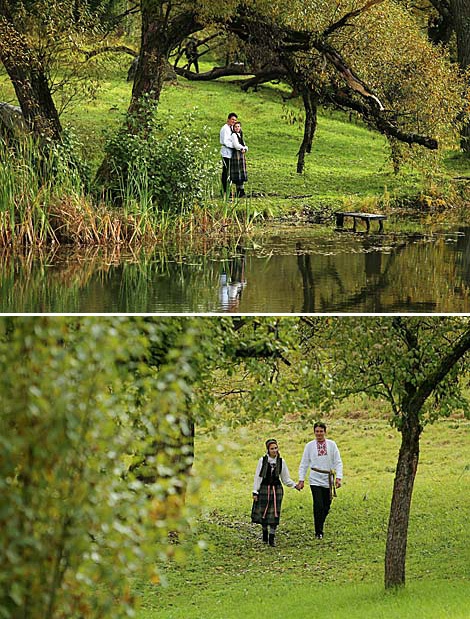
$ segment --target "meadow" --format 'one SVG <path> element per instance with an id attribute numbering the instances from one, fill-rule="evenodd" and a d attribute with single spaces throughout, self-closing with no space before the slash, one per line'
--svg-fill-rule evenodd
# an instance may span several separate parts
<path id="1" fill-rule="evenodd" d="M 310 210 L 319 211 L 338 209 L 386 210 L 391 206 L 418 202 L 419 207 L 428 208 L 445 195 L 455 199 L 466 185 L 460 182 L 454 187 L 451 179 L 469 175 L 470 163 L 456 148 L 445 153 L 445 164 L 438 173 L 426 177 L 416 169 L 404 166 L 398 175 L 394 173 L 387 141 L 382 135 L 370 130 L 354 116 L 338 111 L 319 109 L 318 123 L 311 154 L 306 156 L 305 170 L 301 175 L 296 172 L 297 153 L 303 136 L 303 112 L 300 99 L 288 99 L 289 89 L 282 85 L 271 83 L 260 86 L 257 92 L 240 90 L 240 79 L 225 78 L 214 82 L 189 81 L 181 77 L 175 82 L 166 84 L 160 101 L 158 115 L 168 128 L 183 127 L 192 140 L 207 140 L 209 156 L 217 165 L 220 159 L 219 131 L 230 111 L 238 112 L 249 148 L 248 159 L 249 182 L 246 187 L 249 198 L 242 208 L 261 215 L 300 214 Z M 126 81 L 128 62 L 125 58 L 104 65 L 95 99 L 78 101 L 64 110 L 61 119 L 64 126 L 70 127 L 82 145 L 80 151 L 95 172 L 103 157 L 106 140 L 120 125 L 130 100 L 131 84 Z M 15 102 L 11 86 L 3 75 L 0 80 L 0 100 Z M 214 178 L 212 195 L 206 206 L 213 210 L 220 208 L 218 173 Z M 201 73 L 213 66 L 206 62 L 201 64 Z"/>
<path id="2" fill-rule="evenodd" d="M 390 149 L 385 137 L 369 129 L 353 115 L 319 109 L 318 123 L 311 154 L 306 156 L 305 171 L 301 174 L 296 173 L 297 153 L 303 137 L 303 110 L 299 99 L 288 99 L 289 88 L 272 83 L 260 86 L 257 92 L 240 90 L 240 78 L 206 82 L 189 81 L 180 77 L 176 83 L 168 83 L 163 90 L 158 114 L 170 127 L 183 126 L 195 140 L 207 139 L 212 156 L 216 162 L 220 158 L 219 131 L 229 112 L 234 111 L 239 115 L 249 149 L 248 158 L 249 181 L 246 188 L 249 195 L 264 198 L 254 206 L 268 215 L 301 211 L 306 208 L 354 208 L 358 205 L 371 210 L 413 199 L 420 193 L 440 193 L 454 176 L 464 175 L 470 171 L 470 162 L 456 150 L 446 153 L 445 164 L 440 175 L 425 179 L 418 170 L 405 167 L 396 176 L 389 155 Z M 110 73 L 96 100 L 66 115 L 64 119 L 76 128 L 85 145 L 86 152 L 92 154 L 94 167 L 99 164 L 104 144 L 104 135 L 118 126 L 127 107 L 130 95 L 130 85 L 125 83 L 125 72 L 115 71 Z M 218 198 L 218 178 L 215 178 L 214 196 Z M 213 66 L 203 62 L 201 72 Z"/>
<path id="3" fill-rule="evenodd" d="M 293 416 L 276 426 L 269 421 L 260 421 L 247 429 L 197 434 L 195 470 L 203 479 L 197 494 L 190 494 L 187 501 L 200 506 L 191 533 L 175 547 L 174 557 L 163 569 L 160 585 L 137 580 L 134 587 L 143 601 L 137 619 L 208 619 L 263 618 L 273 616 L 301 619 L 321 614 L 336 619 L 466 619 L 470 603 L 470 537 L 468 526 L 470 503 L 470 422 L 460 419 L 442 420 L 426 428 L 422 436 L 420 461 L 414 491 L 408 541 L 406 586 L 396 591 L 385 591 L 383 584 L 383 566 L 389 507 L 400 436 L 384 419 L 348 415 L 327 420 L 330 436 L 340 448 L 345 468 L 344 481 L 328 517 L 323 540 L 315 540 L 312 527 L 311 496 L 308 487 L 301 492 L 286 487 L 276 548 L 262 545 L 260 527 L 250 523 L 251 491 L 257 458 L 263 454 L 264 440 L 274 435 L 294 481 L 304 445 L 314 435 L 309 424 Z"/>

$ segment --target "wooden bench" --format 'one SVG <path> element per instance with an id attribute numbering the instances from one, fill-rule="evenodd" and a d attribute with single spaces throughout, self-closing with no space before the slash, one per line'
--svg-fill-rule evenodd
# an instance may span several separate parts
<path id="1" fill-rule="evenodd" d="M 388 216 L 377 214 L 364 213 L 358 212 L 335 212 L 336 222 L 336 228 L 342 229 L 344 225 L 344 217 L 353 217 L 353 231 L 356 232 L 356 222 L 358 219 L 365 222 L 367 231 L 368 233 L 370 229 L 370 221 L 374 220 L 378 221 L 379 225 L 379 232 L 383 232 L 383 222 Z"/>

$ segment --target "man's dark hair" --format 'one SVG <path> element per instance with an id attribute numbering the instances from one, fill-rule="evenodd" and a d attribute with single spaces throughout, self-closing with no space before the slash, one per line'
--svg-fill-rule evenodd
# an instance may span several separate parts
<path id="1" fill-rule="evenodd" d="M 232 113 L 229 113 L 227 118 L 229 119 L 234 118 L 238 118 L 238 115 L 236 113 L 230 112 Z"/>
<path id="2" fill-rule="evenodd" d="M 314 425 L 314 430 L 318 427 L 323 428 L 325 431 L 326 433 L 326 424 L 323 422 L 316 422 Z"/>

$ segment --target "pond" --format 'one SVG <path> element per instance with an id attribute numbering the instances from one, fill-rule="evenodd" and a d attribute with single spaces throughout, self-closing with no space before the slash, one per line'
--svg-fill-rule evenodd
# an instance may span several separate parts
<path id="1" fill-rule="evenodd" d="M 256 239 L 239 239 L 236 245 L 214 248 L 209 252 L 184 253 L 180 250 L 145 249 L 138 252 L 95 248 L 50 250 L 45 254 L 20 255 L 4 252 L 0 274 L 0 312 L 8 313 L 281 313 L 470 313 L 470 230 L 465 228 L 418 233 L 353 233 L 304 227 L 282 226 Z"/>

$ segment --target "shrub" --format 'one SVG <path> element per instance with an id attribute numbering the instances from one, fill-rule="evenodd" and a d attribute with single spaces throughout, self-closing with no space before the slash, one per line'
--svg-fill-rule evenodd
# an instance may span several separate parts
<path id="1" fill-rule="evenodd" d="M 155 118 L 155 112 L 147 115 L 144 127 L 135 132 L 135 125 L 138 121 L 134 118 L 129 118 L 126 126 L 109 139 L 105 148 L 109 159 L 108 165 L 111 172 L 105 182 L 105 188 L 120 205 L 136 200 L 142 209 L 149 207 L 156 207 L 164 211 L 180 212 L 184 207 L 202 199 L 210 193 L 215 171 L 215 163 L 211 158 L 207 139 L 191 132 L 191 117 L 185 126 L 170 131 L 166 125 Z"/>

